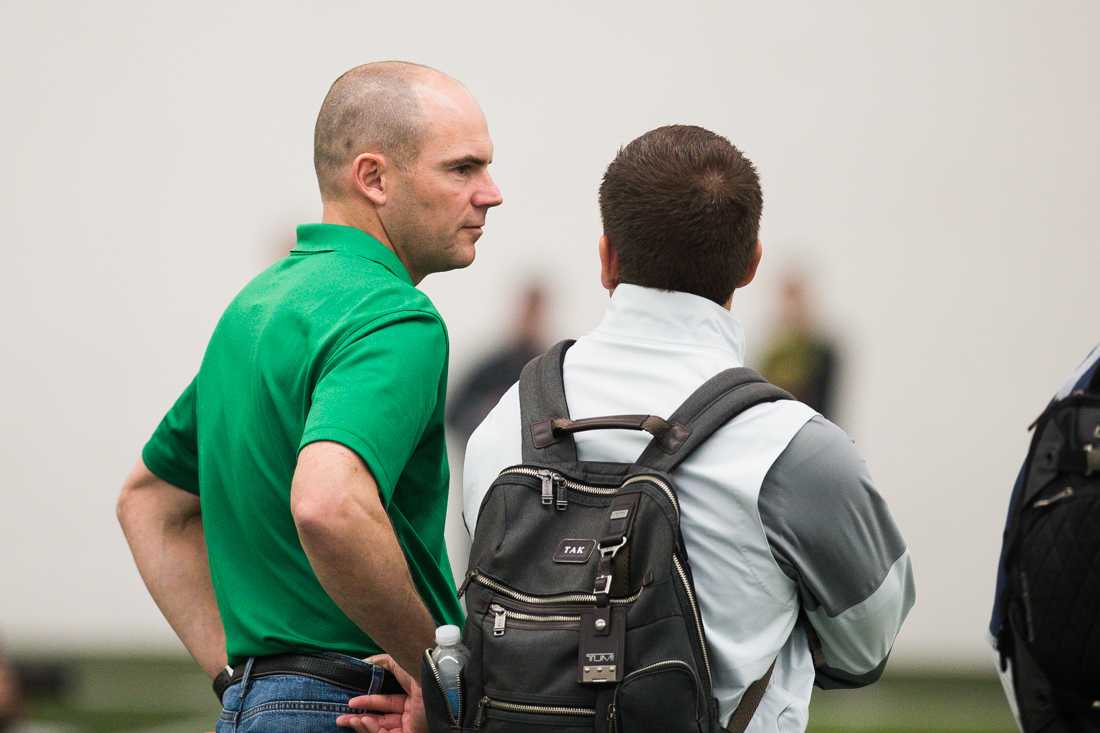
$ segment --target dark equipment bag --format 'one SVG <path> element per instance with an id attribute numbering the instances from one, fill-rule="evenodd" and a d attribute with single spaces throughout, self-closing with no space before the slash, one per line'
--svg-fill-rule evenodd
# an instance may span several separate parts
<path id="1" fill-rule="evenodd" d="M 746 368 L 726 370 L 699 387 L 668 420 L 649 415 L 625 415 L 571 420 L 562 384 L 562 365 L 569 340 L 527 364 L 519 381 L 524 464 L 504 469 L 492 484 L 481 506 L 463 588 L 467 614 L 463 637 L 472 657 L 462 676 L 461 711 L 456 721 L 449 713 L 430 656 L 426 654 L 421 675 L 430 730 L 510 733 L 522 731 L 720 733 L 705 635 L 679 521 L 679 505 L 671 472 L 716 430 L 750 406 L 791 397 Z M 634 465 L 578 461 L 573 433 L 603 429 L 645 430 L 654 436 Z M 727 729 L 740 733 L 747 725 L 766 688 L 771 670 L 747 690 Z"/>
<path id="2" fill-rule="evenodd" d="M 1002 668 L 1011 660 L 1015 695 L 1025 733 L 1074 733 L 1100 730 L 1100 369 L 1095 375 L 1064 398 L 1053 400 L 1033 424 L 1034 435 L 1010 508 L 1004 536 L 1003 585 L 998 611 L 1001 621 L 998 637 Z"/>

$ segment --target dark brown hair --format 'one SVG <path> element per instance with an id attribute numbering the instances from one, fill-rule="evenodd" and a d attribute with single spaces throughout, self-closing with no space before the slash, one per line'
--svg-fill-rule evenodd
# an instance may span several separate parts
<path id="1" fill-rule="evenodd" d="M 604 175 L 598 195 L 605 234 L 618 255 L 621 282 L 653 288 L 689 292 L 723 305 L 751 267 L 762 208 L 762 192 L 754 164 L 725 138 L 698 126 L 674 125 L 653 129 L 621 148 Z"/>

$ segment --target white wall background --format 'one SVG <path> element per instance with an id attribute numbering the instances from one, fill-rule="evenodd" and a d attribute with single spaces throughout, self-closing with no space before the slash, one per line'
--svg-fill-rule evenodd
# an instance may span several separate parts
<path id="1" fill-rule="evenodd" d="M 1100 182 L 1100 52 L 1095 42 L 1100 6 L 1095 2 L 477 3 L 91 2 L 0 2 L 0 202 L 5 242 L 0 259 L 0 463 L 4 472 L 0 525 L 0 628 L 13 646 L 172 645 L 172 637 L 140 583 L 112 514 L 117 488 L 148 434 L 197 367 L 206 338 L 226 301 L 292 239 L 293 224 L 320 216 L 310 167 L 313 118 L 330 81 L 348 67 L 371 59 L 404 58 L 438 66 L 467 83 L 484 105 L 498 149 L 494 171 L 507 203 L 491 215 L 473 268 L 427 279 L 425 286 L 451 325 L 454 375 L 491 344 L 525 276 L 540 273 L 554 285 L 553 336 L 581 333 L 598 321 L 605 298 L 596 281 L 597 182 L 617 148 L 645 130 L 667 122 L 696 122 L 727 135 L 757 162 L 765 183 L 765 265 L 758 281 L 734 301 L 754 346 L 767 322 L 781 263 L 800 262 L 815 274 L 823 318 L 847 346 L 844 424 L 858 441 L 912 548 L 918 580 L 919 602 L 897 645 L 896 660 L 917 664 L 977 666 L 986 663 L 983 636 L 1006 497 L 1026 442 L 1025 425 L 1096 338 L 1100 257 L 1094 203 Z"/>

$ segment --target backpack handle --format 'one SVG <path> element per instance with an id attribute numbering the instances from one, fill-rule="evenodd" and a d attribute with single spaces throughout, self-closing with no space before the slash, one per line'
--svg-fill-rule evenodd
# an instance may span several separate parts
<path id="1" fill-rule="evenodd" d="M 769 383 L 752 370 L 741 367 L 726 370 L 714 376 L 694 392 L 669 418 L 669 422 L 683 427 L 684 439 L 677 442 L 670 448 L 667 442 L 654 439 L 635 462 L 636 470 L 650 469 L 670 473 L 712 434 L 746 410 L 762 403 L 794 398 L 789 394 Z"/>
<path id="2" fill-rule="evenodd" d="M 654 436 L 654 440 L 667 446 L 667 450 L 674 451 L 689 437 L 690 431 L 687 427 L 678 423 L 671 423 L 660 417 L 651 415 L 615 415 L 574 420 L 569 418 L 554 418 L 534 422 L 531 427 L 532 442 L 535 448 L 544 448 L 554 444 L 563 436 L 591 430 L 624 429 L 645 431 Z"/>

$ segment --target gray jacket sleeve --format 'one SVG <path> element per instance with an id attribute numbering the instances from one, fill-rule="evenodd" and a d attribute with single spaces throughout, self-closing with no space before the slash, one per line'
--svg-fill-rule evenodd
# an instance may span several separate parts
<path id="1" fill-rule="evenodd" d="M 822 688 L 857 687 L 872 683 L 880 677 L 897 634 L 916 597 L 907 547 L 881 496 L 874 490 L 866 465 L 843 430 L 816 415 L 799 432 L 769 470 L 759 495 L 759 510 L 772 552 L 781 569 L 797 583 L 817 668 L 816 684 Z"/>

